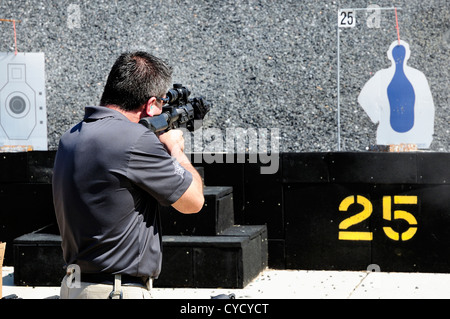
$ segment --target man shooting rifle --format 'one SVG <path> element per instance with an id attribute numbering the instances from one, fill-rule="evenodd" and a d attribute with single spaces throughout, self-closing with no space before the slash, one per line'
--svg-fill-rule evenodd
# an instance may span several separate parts
<path id="1" fill-rule="evenodd" d="M 74 274 L 68 273 L 61 284 L 61 298 L 149 298 L 153 278 L 157 278 L 161 270 L 162 255 L 161 251 L 162 239 L 158 205 L 170 205 L 182 213 L 196 213 L 202 209 L 204 201 L 202 179 L 184 153 L 184 141 L 181 130 L 170 130 L 157 135 L 138 122 L 144 118 L 157 118 L 163 111 L 163 106 L 170 97 L 165 96 L 171 82 L 172 69 L 162 60 L 145 52 L 123 53 L 116 61 L 111 70 L 99 106 L 86 107 L 84 119 L 61 137 L 55 161 L 53 175 L 53 194 L 55 210 L 62 241 L 63 256 L 67 264 L 77 266 L 68 268 L 79 272 L 80 283 L 74 285 L 68 279 Z M 170 112 L 166 129 L 179 122 L 187 123 L 196 118 L 195 111 L 196 102 L 182 99 L 179 107 L 171 106 L 175 110 L 180 108 L 188 113 L 188 121 L 183 114 L 175 117 Z M 193 119 L 190 108 L 194 108 Z"/>

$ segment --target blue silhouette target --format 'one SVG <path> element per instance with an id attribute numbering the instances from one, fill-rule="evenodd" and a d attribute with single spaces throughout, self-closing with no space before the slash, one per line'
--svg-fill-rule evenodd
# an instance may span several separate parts
<path id="1" fill-rule="evenodd" d="M 368 115 L 372 122 L 379 123 L 377 133 L 377 144 L 381 145 L 404 144 L 416 144 L 418 148 L 430 148 L 434 131 L 434 105 L 430 88 L 427 79 L 423 73 L 406 65 L 410 55 L 409 44 L 404 41 L 394 41 L 388 50 L 387 54 L 392 63 L 391 67 L 378 71 L 364 86 L 358 98 L 358 102 Z"/>
<path id="2" fill-rule="evenodd" d="M 395 73 L 387 89 L 387 91 L 390 107 L 390 122 L 393 129 L 397 132 L 402 133 L 407 132 L 413 128 L 414 124 L 414 114 L 415 94 L 413 86 L 405 74 L 403 65 L 405 60 L 406 50 L 404 46 L 400 45 L 396 45 L 392 51 L 392 55 L 395 62 Z"/>

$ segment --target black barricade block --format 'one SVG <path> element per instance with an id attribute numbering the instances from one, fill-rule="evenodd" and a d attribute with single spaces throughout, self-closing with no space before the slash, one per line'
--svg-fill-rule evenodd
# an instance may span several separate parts
<path id="1" fill-rule="evenodd" d="M 265 236 L 265 226 L 259 228 L 231 230 L 228 235 L 212 236 L 163 236 L 163 262 L 161 275 L 154 283 L 154 287 L 161 287 L 232 288 L 243 288 L 265 268 L 263 264 L 265 259 L 262 255 L 267 251 Z"/>
<path id="2" fill-rule="evenodd" d="M 418 183 L 425 184 L 450 184 L 450 153 L 418 153 L 417 156 L 417 167 Z"/>
<path id="3" fill-rule="evenodd" d="M 20 286 L 59 286 L 65 274 L 64 268 L 65 264 L 62 253 L 61 244 L 61 237 L 55 234 L 36 231 L 16 238 L 13 243 L 14 255 L 14 284 Z"/>
<path id="4" fill-rule="evenodd" d="M 51 183 L 55 155 L 57 151 L 34 151 L 30 152 L 6 153 L 0 153 L 0 184 L 11 183 Z"/>
<path id="5" fill-rule="evenodd" d="M 326 186 L 315 184 L 285 185 L 286 231 L 286 258 L 287 268 L 321 270 L 366 270 L 369 265 L 376 264 L 383 271 L 416 272 L 450 272 L 450 234 L 447 230 L 450 226 L 450 215 L 447 210 L 450 205 L 450 185 L 391 184 L 330 184 Z"/>
<path id="6" fill-rule="evenodd" d="M 52 188 L 51 184 L 34 184 L 14 183 L 12 184 L 0 184 L 0 201 L 1 205 L 0 216 L 0 241 L 7 242 L 11 242 L 16 238 L 26 233 L 30 233 L 49 224 L 56 223 L 56 218 L 54 212 L 52 192 Z M 12 249 L 5 251 L 5 265 L 13 265 L 13 256 Z"/>
<path id="7" fill-rule="evenodd" d="M 28 181 L 31 183 L 43 183 L 52 184 L 53 169 L 56 151 L 35 151 L 27 153 L 28 177 Z"/>
<path id="8" fill-rule="evenodd" d="M 374 214 L 378 214 L 378 218 L 372 218 L 374 237 L 372 244 L 372 263 L 378 265 L 382 271 L 446 273 L 450 273 L 450 234 L 448 230 L 450 226 L 450 216 L 448 208 L 450 204 L 450 185 L 380 185 L 377 198 L 373 197 L 371 201 L 374 207 Z"/>
<path id="9" fill-rule="evenodd" d="M 243 223 L 246 225 L 261 225 L 266 224 L 271 226 L 269 237 L 271 239 L 280 239 L 284 238 L 283 209 L 282 184 L 281 181 L 281 169 L 273 174 L 261 174 L 261 168 L 265 166 L 258 163 L 254 163 L 245 165 L 244 175 L 245 189 L 245 208 L 243 212 Z"/>
<path id="10" fill-rule="evenodd" d="M 236 224 L 244 224 L 244 220 L 243 217 L 245 205 L 244 174 L 244 167 L 246 164 L 236 161 L 238 155 L 234 154 L 232 162 L 215 163 L 207 164 L 202 164 L 204 169 L 204 181 L 206 186 L 231 186 L 233 189 L 234 217 Z"/>
<path id="11" fill-rule="evenodd" d="M 248 225 L 244 226 L 240 225 L 235 225 L 222 232 L 221 236 L 247 237 L 255 243 L 255 247 L 254 252 L 260 254 L 261 258 L 261 264 L 254 263 L 253 267 L 258 272 L 254 272 L 257 274 L 263 269 L 267 268 L 268 264 L 268 236 L 267 227 L 264 225 Z"/>
<path id="12" fill-rule="evenodd" d="M 285 239 L 269 239 L 268 242 L 268 264 L 269 268 L 276 269 L 286 269 L 285 245 Z"/>
<path id="13" fill-rule="evenodd" d="M 372 184 L 376 183 L 389 184 L 400 184 L 417 183 L 416 153 L 382 153 L 350 152 L 348 153 L 329 153 L 328 160 L 330 179 L 330 183 L 353 183 Z"/>
<path id="14" fill-rule="evenodd" d="M 282 173 L 283 183 L 329 183 L 329 154 L 325 153 L 286 153 L 282 155 Z"/>
<path id="15" fill-rule="evenodd" d="M 360 209 L 360 205 L 356 205 L 343 212 L 338 211 L 341 201 L 347 197 L 356 194 L 362 194 L 368 196 L 370 190 L 367 186 L 361 185 L 305 184 L 289 184 L 284 187 L 285 218 L 286 226 L 286 268 L 291 269 L 322 270 L 364 270 L 371 262 L 371 242 L 363 240 L 351 241 L 338 239 L 348 235 L 347 231 L 360 232 L 364 234 L 370 231 L 370 220 L 364 220 L 351 227 L 340 227 L 342 222 Z"/>
<path id="16" fill-rule="evenodd" d="M 27 167 L 27 153 L 23 152 L 19 153 L 0 153 L 0 184 L 7 183 L 24 183 L 28 182 Z"/>
<path id="17" fill-rule="evenodd" d="M 217 235 L 234 224 L 233 201 L 233 191 L 232 187 L 208 186 L 204 188 L 205 205 L 198 214 L 183 214 L 170 207 L 161 207 L 162 231 L 164 235 L 184 235 L 207 236 Z"/>
<path id="18" fill-rule="evenodd" d="M 209 186 L 228 186 L 233 188 L 232 204 L 229 199 L 224 201 L 222 207 L 232 205 L 234 210 L 234 220 L 237 224 L 248 225 L 267 224 L 271 267 L 299 269 L 325 269 L 364 270 L 370 264 L 378 264 L 382 271 L 450 272 L 449 247 L 450 237 L 447 233 L 450 227 L 449 212 L 450 184 L 449 153 L 423 152 L 393 153 L 361 152 L 332 152 L 328 153 L 280 153 L 281 160 L 279 170 L 273 176 L 261 174 L 259 167 L 268 165 L 251 162 L 248 154 L 234 154 L 231 161 L 208 163 L 202 158 L 194 164 L 203 167 L 205 184 Z M 12 242 L 16 238 L 54 221 L 51 188 L 51 167 L 55 152 L 4 153 L 0 157 L 0 198 L 2 205 L 0 216 L 0 241 Z M 215 214 L 186 216 L 175 212 L 176 219 L 164 214 L 166 220 L 162 232 L 167 235 L 172 222 L 179 218 L 192 217 L 199 221 L 179 223 L 175 232 L 197 234 L 198 229 L 212 235 L 222 232 L 230 226 L 232 222 L 219 227 L 207 219 Z M 5 264 L 12 265 L 12 249 L 6 251 Z M 368 201 L 373 212 L 367 214 Z M 209 203 L 207 209 L 218 206 Z M 371 241 L 366 238 L 371 233 Z M 192 276 L 190 286 L 195 281 Z"/>

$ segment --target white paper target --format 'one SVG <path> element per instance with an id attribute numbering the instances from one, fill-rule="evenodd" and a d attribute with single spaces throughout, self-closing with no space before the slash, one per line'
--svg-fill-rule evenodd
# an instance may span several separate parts
<path id="1" fill-rule="evenodd" d="M 45 66 L 44 53 L 0 53 L 0 146 L 4 152 L 10 149 L 13 151 L 18 149 L 22 146 L 33 150 L 47 150 L 47 120 L 45 86 Z"/>

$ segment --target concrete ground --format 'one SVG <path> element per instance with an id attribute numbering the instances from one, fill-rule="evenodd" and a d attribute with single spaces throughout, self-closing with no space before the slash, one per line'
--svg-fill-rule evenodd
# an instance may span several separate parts
<path id="1" fill-rule="evenodd" d="M 155 288 L 152 295 L 157 299 L 208 299 L 212 296 L 234 293 L 237 299 L 445 299 L 450 298 L 450 274 L 414 273 L 353 272 L 347 271 L 314 271 L 292 270 L 276 270 L 268 269 L 262 273 L 243 289 L 191 289 Z M 37 299 L 56 298 L 59 294 L 59 287 L 23 287 L 15 286 L 13 281 L 14 271 L 13 267 L 3 267 L 3 297 L 14 294 L 23 299 Z"/>

